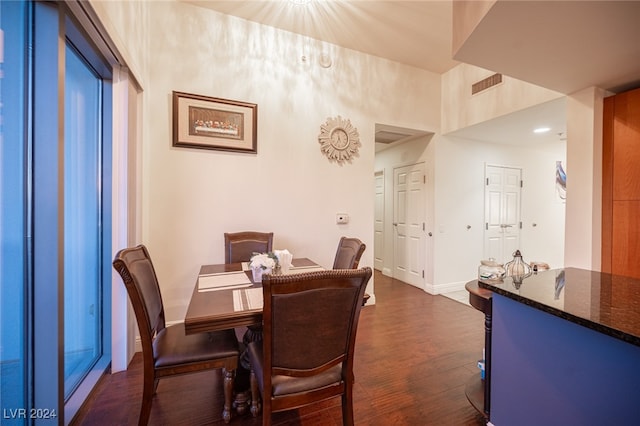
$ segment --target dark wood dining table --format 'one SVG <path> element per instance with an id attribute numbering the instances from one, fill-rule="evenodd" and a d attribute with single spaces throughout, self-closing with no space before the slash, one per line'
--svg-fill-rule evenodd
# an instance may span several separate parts
<path id="1" fill-rule="evenodd" d="M 238 310 L 234 310 L 234 291 L 239 288 L 227 288 L 213 291 L 200 289 L 197 279 L 185 317 L 184 325 L 186 334 L 200 333 L 246 326 L 258 326 L 262 324 L 262 308 Z M 215 275 L 243 271 L 243 263 L 207 265 L 201 266 L 199 276 Z M 291 272 L 295 271 L 304 272 L 309 268 L 321 266 L 307 258 L 293 258 Z M 244 271 L 251 282 L 249 286 L 241 288 L 261 288 L 261 284 L 253 282 L 252 272 L 249 270 Z"/>
<path id="2" fill-rule="evenodd" d="M 184 325 L 186 334 L 190 334 L 237 328 L 247 327 L 242 340 L 245 346 L 250 342 L 262 339 L 262 306 L 238 309 L 237 303 L 234 302 L 234 296 L 238 291 L 262 288 L 261 283 L 253 282 L 253 275 L 251 270 L 245 270 L 247 284 L 233 286 L 232 282 L 237 280 L 238 272 L 243 272 L 243 263 L 203 265 L 200 269 L 185 317 Z M 240 358 L 240 364 L 236 372 L 234 406 L 238 414 L 242 415 L 249 410 L 250 396 L 248 379 L 250 367 L 247 354 L 243 353 Z M 291 269 L 288 273 L 301 273 L 321 269 L 320 265 L 307 258 L 293 258 Z M 230 287 L 211 289 L 202 289 L 199 281 L 201 277 L 217 277 L 223 285 L 225 277 L 229 277 Z"/>

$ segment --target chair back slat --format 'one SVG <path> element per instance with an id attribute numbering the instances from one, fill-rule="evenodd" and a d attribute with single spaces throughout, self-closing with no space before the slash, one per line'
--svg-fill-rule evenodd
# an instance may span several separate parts
<path id="1" fill-rule="evenodd" d="M 354 269 L 358 268 L 359 262 L 362 255 L 366 248 L 366 245 L 360 240 L 356 238 L 341 237 L 334 260 L 333 269 Z"/>
<path id="2" fill-rule="evenodd" d="M 122 278 L 133 306 L 142 340 L 144 345 L 146 338 L 151 342 L 156 333 L 165 328 L 164 308 L 156 273 L 146 247 L 141 244 L 135 247 L 123 249 L 118 252 L 114 258 L 113 265 Z"/>
<path id="3" fill-rule="evenodd" d="M 242 231 L 244 232 L 230 233 L 224 233 L 225 243 L 225 263 L 231 263 L 248 262 L 254 253 L 264 253 L 272 251 L 273 241 L 273 232 L 268 233 L 249 231 Z"/>
<path id="4" fill-rule="evenodd" d="M 327 287 L 305 291 L 294 295 L 280 294 L 272 296 L 273 347 L 277 348 L 272 357 L 272 366 L 290 369 L 317 369 L 341 359 L 348 350 L 349 334 L 351 332 L 352 308 L 358 297 L 358 287 L 340 288 Z M 300 351 L 299 348 L 314 348 L 309 351 Z"/>
<path id="5" fill-rule="evenodd" d="M 359 270 L 331 270 L 292 275 L 277 276 L 267 275 L 263 277 L 263 287 L 264 305 L 263 311 L 265 356 L 269 358 L 274 373 L 295 376 L 305 376 L 317 374 L 346 360 L 351 360 L 353 354 L 358 320 L 366 285 L 371 276 L 371 268 L 366 268 Z"/>

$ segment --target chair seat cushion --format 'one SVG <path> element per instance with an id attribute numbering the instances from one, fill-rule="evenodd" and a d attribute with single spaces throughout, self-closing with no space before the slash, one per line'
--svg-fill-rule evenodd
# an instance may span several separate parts
<path id="1" fill-rule="evenodd" d="M 155 368 L 168 367 L 179 364 L 226 358 L 239 355 L 239 345 L 234 329 L 205 333 L 198 333 L 190 335 L 185 334 L 184 323 L 168 326 L 158 334 L 153 344 L 153 348 L 155 356 Z"/>
<path id="2" fill-rule="evenodd" d="M 342 364 L 339 364 L 324 372 L 313 376 L 305 377 L 296 377 L 280 375 L 273 376 L 272 381 L 273 395 L 274 397 L 309 391 L 336 384 L 339 384 L 342 380 Z M 249 343 L 248 349 L 251 366 L 257 378 L 261 389 L 264 389 L 263 383 L 263 348 L 262 341 Z"/>

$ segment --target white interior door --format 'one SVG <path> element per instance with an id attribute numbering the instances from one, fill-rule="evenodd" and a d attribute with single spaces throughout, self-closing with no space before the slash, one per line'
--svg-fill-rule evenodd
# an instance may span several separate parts
<path id="1" fill-rule="evenodd" d="M 382 271 L 384 263 L 384 215 L 385 199 L 384 176 L 384 171 L 377 171 L 375 174 L 374 196 L 375 201 L 374 208 L 374 268 Z"/>
<path id="2" fill-rule="evenodd" d="M 513 253 L 519 248 L 521 227 L 521 209 L 520 204 L 522 185 L 522 172 L 520 168 L 515 168 L 487 165 L 485 172 L 485 258 L 493 258 L 500 263 L 504 263 L 512 259 Z"/>
<path id="3" fill-rule="evenodd" d="M 425 239 L 424 227 L 425 223 L 425 169 L 424 162 L 394 169 L 394 270 L 393 277 L 414 286 L 424 289 Z"/>

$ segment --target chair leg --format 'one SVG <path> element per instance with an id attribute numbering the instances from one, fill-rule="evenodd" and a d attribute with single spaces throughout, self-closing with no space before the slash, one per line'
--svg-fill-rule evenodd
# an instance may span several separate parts
<path id="1" fill-rule="evenodd" d="M 352 394 L 351 390 L 348 386 L 342 396 L 342 408 L 343 426 L 354 426 L 354 418 L 353 407 Z"/>
<path id="2" fill-rule="evenodd" d="M 224 390 L 224 406 L 222 415 L 224 423 L 229 423 L 231 419 L 231 411 L 233 394 L 234 380 L 235 370 L 228 370 L 227 368 L 223 368 L 222 371 L 224 378 L 223 386 Z"/>
<path id="3" fill-rule="evenodd" d="M 260 393 L 258 387 L 258 383 L 257 379 L 253 370 L 251 370 L 250 376 L 251 398 L 251 408 L 250 410 L 253 416 L 253 417 L 257 417 L 260 411 L 260 403 L 259 399 L 260 397 Z"/>
<path id="4" fill-rule="evenodd" d="M 262 425 L 265 426 L 271 426 L 271 409 L 270 402 L 266 402 L 263 404 L 262 415 Z"/>
<path id="5" fill-rule="evenodd" d="M 272 411 L 271 398 L 269 394 L 262 399 L 262 425 L 265 426 L 271 426 L 272 421 L 271 417 L 272 415 Z"/>
<path id="6" fill-rule="evenodd" d="M 149 420 L 153 398 L 158 383 L 158 379 L 145 375 L 143 379 L 143 393 L 141 407 L 139 417 L 138 426 L 146 426 Z"/>

